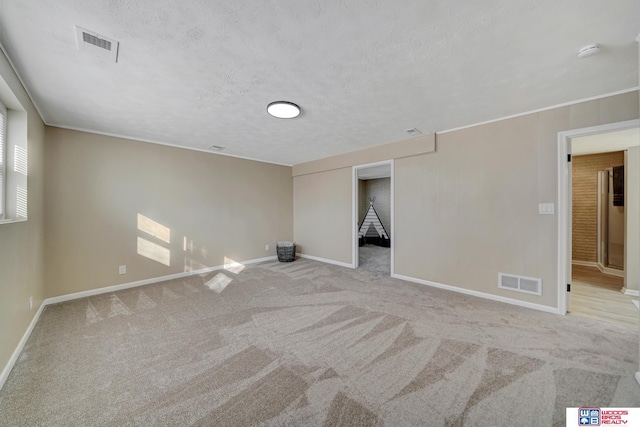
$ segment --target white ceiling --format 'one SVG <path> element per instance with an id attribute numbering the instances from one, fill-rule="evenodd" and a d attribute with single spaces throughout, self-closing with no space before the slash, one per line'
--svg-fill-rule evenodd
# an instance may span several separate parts
<path id="1" fill-rule="evenodd" d="M 585 136 L 572 138 L 571 141 L 571 151 L 573 156 L 608 152 L 621 151 L 625 150 L 631 147 L 640 146 L 640 128 L 635 127 L 628 129 Z"/>
<path id="2" fill-rule="evenodd" d="M 23 80 L 47 124 L 205 150 L 213 144 L 226 147 L 223 153 L 290 165 L 408 138 L 404 130 L 415 127 L 428 134 L 559 104 L 633 88 L 638 86 L 638 49 L 635 39 L 639 32 L 640 1 L 636 0 L 490 0 L 481 2 L 442 0 L 257 1 L 187 0 L 0 0 L 0 42 Z M 75 25 L 121 42 L 117 63 L 89 55 L 77 49 Z M 299 103 L 304 113 L 293 120 L 274 119 L 265 112 L 267 104 L 278 99 Z M 595 41 L 603 46 L 598 56 L 577 60 L 579 48 Z"/>

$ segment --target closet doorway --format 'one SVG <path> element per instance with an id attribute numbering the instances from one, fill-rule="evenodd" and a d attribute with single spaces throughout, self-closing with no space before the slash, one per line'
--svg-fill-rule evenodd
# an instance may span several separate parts
<path id="1" fill-rule="evenodd" d="M 354 267 L 364 271 L 386 276 L 390 276 L 393 271 L 393 161 L 386 161 L 353 167 L 353 184 L 353 219 L 354 223 L 353 234 L 353 253 Z"/>
<path id="2" fill-rule="evenodd" d="M 628 185 L 632 185 L 632 191 L 637 191 L 632 182 L 627 182 L 625 175 L 637 173 L 638 163 L 628 161 L 629 150 L 638 150 L 640 131 L 638 127 L 624 129 L 571 138 L 572 166 L 572 269 L 571 280 L 572 304 L 568 311 L 570 315 L 585 317 L 636 329 L 638 325 L 638 285 L 626 287 L 635 283 L 634 276 L 628 277 L 625 260 L 627 251 L 626 243 L 638 237 L 629 227 L 640 221 L 635 210 L 627 219 Z"/>

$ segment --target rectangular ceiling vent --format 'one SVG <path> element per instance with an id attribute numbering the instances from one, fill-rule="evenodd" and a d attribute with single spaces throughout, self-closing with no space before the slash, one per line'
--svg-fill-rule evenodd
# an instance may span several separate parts
<path id="1" fill-rule="evenodd" d="M 405 132 L 412 136 L 417 136 L 422 134 L 422 132 L 416 128 L 409 128 L 411 129 L 406 129 Z"/>
<path id="2" fill-rule="evenodd" d="M 537 278 L 532 278 L 501 273 L 499 273 L 499 288 L 512 290 L 542 296 L 541 279 Z"/>
<path id="3" fill-rule="evenodd" d="M 95 57 L 108 59 L 117 62 L 118 57 L 119 43 L 118 41 L 105 37 L 95 32 L 76 26 L 76 32 L 78 48 L 80 50 Z"/>
<path id="4" fill-rule="evenodd" d="M 92 34 L 83 31 L 82 36 L 83 34 L 83 41 L 85 42 L 93 45 L 110 51 L 112 45 L 111 41 L 97 37 Z"/>

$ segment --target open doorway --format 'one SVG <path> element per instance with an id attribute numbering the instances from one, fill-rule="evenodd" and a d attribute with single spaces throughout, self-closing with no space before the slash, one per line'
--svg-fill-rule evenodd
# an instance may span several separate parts
<path id="1" fill-rule="evenodd" d="M 359 269 L 373 273 L 388 276 L 392 275 L 393 209 L 393 192 L 392 161 L 386 161 L 377 163 L 358 166 L 354 167 L 354 197 L 353 206 L 355 227 L 353 231 L 354 266 Z"/>
<path id="2" fill-rule="evenodd" d="M 640 135 L 637 121 L 633 121 L 592 128 L 565 132 L 560 148 L 565 145 L 570 161 L 566 167 L 567 179 L 563 184 L 568 197 L 566 211 L 562 210 L 563 192 L 561 187 L 559 194 L 559 219 L 566 213 L 566 232 L 562 232 L 567 242 L 565 254 L 567 281 L 570 285 L 570 293 L 560 294 L 559 305 L 561 313 L 588 318 L 638 329 L 638 294 L 637 273 L 632 265 L 629 272 L 625 265 L 627 260 L 635 256 L 627 251 L 638 251 L 634 240 L 638 237 L 634 224 L 640 223 L 640 214 L 636 208 L 626 209 L 625 196 L 630 190 L 638 192 L 637 183 L 628 183 L 628 176 L 636 177 L 640 164 L 634 157 L 640 155 Z M 632 198 L 632 205 L 637 203 L 637 199 Z"/>

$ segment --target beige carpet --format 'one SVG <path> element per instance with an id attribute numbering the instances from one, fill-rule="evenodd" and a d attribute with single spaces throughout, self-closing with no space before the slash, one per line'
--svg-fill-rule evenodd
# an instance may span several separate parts
<path id="1" fill-rule="evenodd" d="M 585 319 L 547 314 L 299 258 L 293 263 L 271 262 L 249 267 L 161 283 L 47 307 L 0 394 L 0 425 L 15 426 L 54 425 L 58 426 L 129 425 L 274 426 L 564 426 L 565 406 L 638 406 L 640 389 L 632 376 L 638 367 L 638 332 Z"/>
<path id="2" fill-rule="evenodd" d="M 378 246 L 371 244 L 366 244 L 358 248 L 359 258 L 359 269 L 361 270 L 386 276 L 390 276 L 390 256 L 391 250 L 388 248 Z"/>

